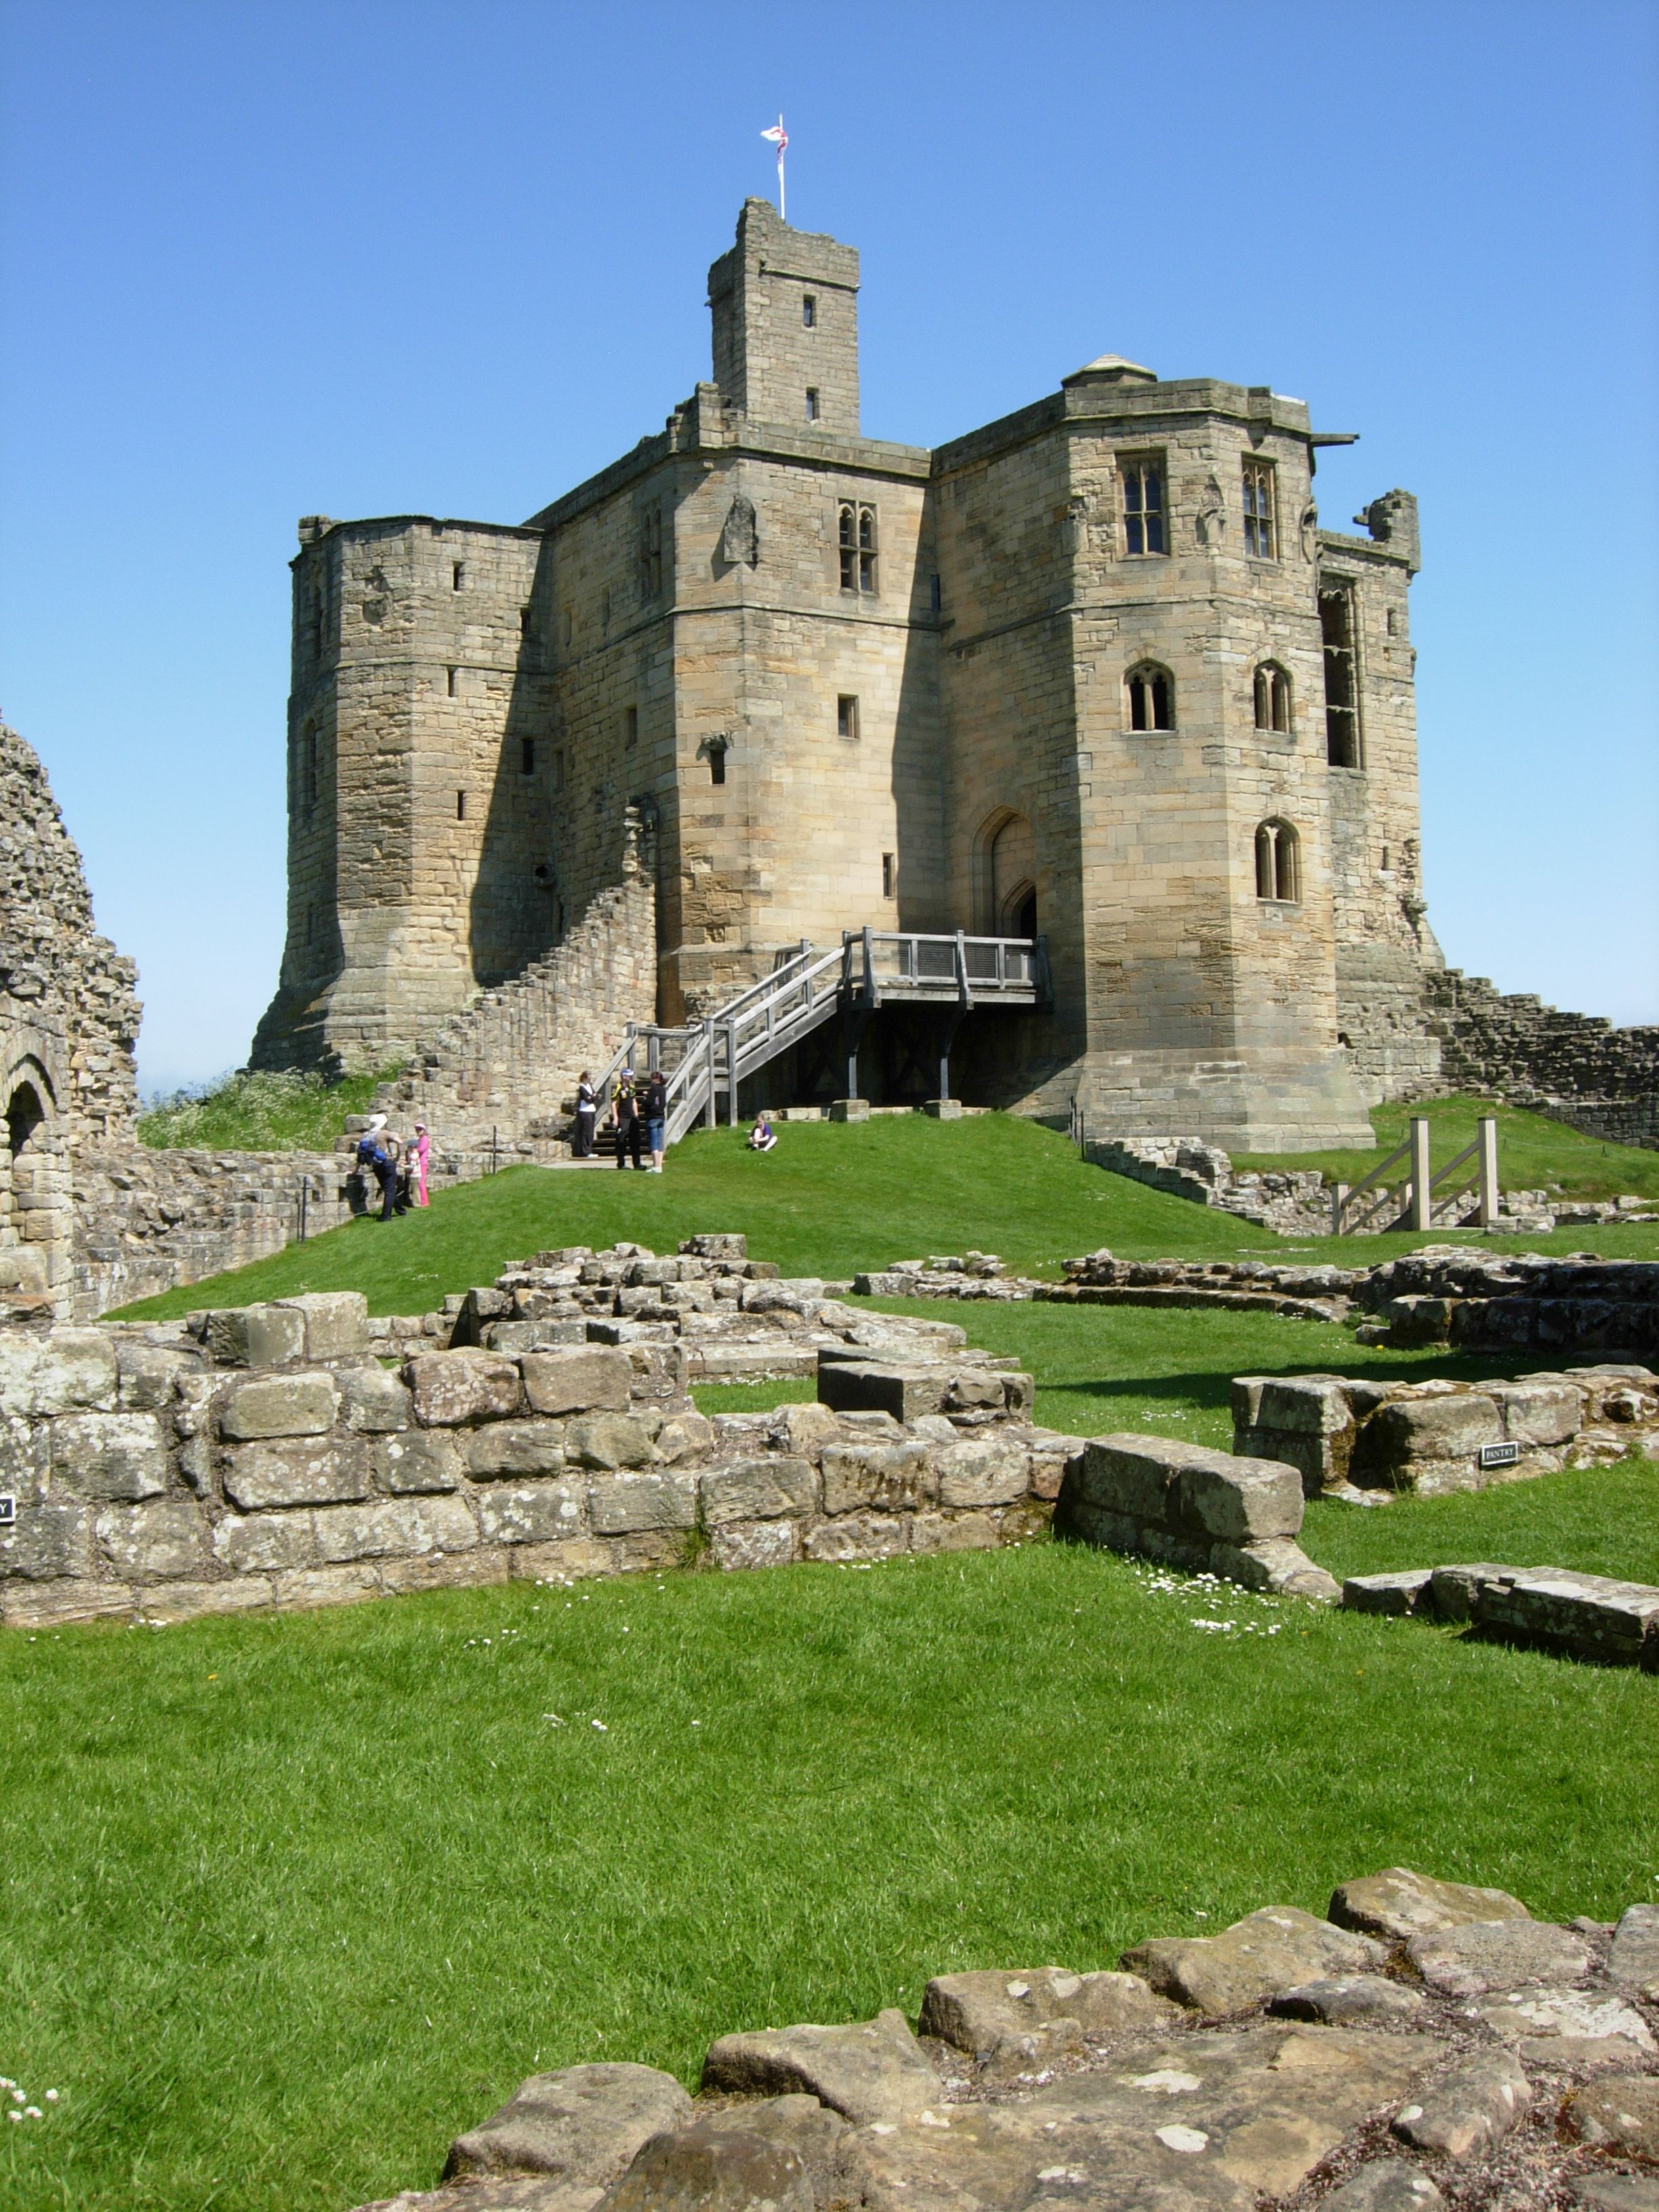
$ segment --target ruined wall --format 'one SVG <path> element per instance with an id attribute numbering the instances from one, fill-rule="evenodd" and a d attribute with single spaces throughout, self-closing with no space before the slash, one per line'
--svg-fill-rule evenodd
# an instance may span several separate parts
<path id="1" fill-rule="evenodd" d="M 1447 968 L 1427 977 L 1426 993 L 1431 1020 L 1439 1039 L 1441 1074 L 1445 1087 L 1499 1096 L 1511 1104 L 1534 1108 L 1604 1139 L 1659 1148 L 1659 1025 L 1616 1028 L 1605 1018 L 1557 1011 L 1532 994 L 1501 994 L 1489 981 Z"/>

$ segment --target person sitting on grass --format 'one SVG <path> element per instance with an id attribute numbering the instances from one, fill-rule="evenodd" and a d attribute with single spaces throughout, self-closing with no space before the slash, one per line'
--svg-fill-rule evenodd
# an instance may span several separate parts
<path id="1" fill-rule="evenodd" d="M 749 1135 L 746 1149 L 758 1152 L 768 1152 L 776 1146 L 777 1139 L 766 1110 L 763 1109 Z"/>

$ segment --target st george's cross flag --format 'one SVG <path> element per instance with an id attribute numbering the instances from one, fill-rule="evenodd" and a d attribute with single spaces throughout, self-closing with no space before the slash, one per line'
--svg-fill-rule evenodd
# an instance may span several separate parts
<path id="1" fill-rule="evenodd" d="M 780 113 L 776 126 L 763 129 L 760 135 L 767 141 L 776 145 L 781 219 L 787 220 L 785 207 L 785 179 L 784 159 L 788 140 L 782 117 Z"/>

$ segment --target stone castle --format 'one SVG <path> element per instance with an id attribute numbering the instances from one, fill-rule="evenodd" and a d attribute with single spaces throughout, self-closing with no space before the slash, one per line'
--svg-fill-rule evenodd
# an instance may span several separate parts
<path id="1" fill-rule="evenodd" d="M 289 915 L 279 991 L 260 1026 L 256 1065 L 383 1065 L 463 1032 L 482 991 L 495 1030 L 518 1033 L 517 978 L 558 998 L 561 950 L 585 929 L 586 1035 L 709 1012 L 784 949 L 868 927 L 1043 939 L 1053 998 L 1042 1009 L 986 1016 L 965 1042 L 963 1093 L 1096 1127 L 1289 1149 L 1369 1139 L 1366 1104 L 1433 1083 L 1439 1051 L 1424 1002 L 1439 956 L 1424 923 L 1408 585 L 1419 563 L 1415 500 L 1394 491 L 1364 517 L 1367 535 L 1322 529 L 1314 500 L 1316 432 L 1305 404 L 1205 378 L 1170 381 L 1114 355 L 1066 376 L 1058 392 L 933 452 L 866 436 L 859 388 L 855 250 L 744 204 L 734 246 L 710 270 L 714 378 L 674 410 L 663 432 L 516 527 L 401 515 L 355 523 L 308 517 L 295 566 Z M 563 1036 L 533 1022 L 563 1085 L 599 1042 L 582 1043 L 581 993 L 564 988 Z M 651 830 L 649 942 L 639 944 L 629 817 Z M 896 1064 L 878 1036 L 861 1087 L 878 1097 Z M 593 931 L 636 933 L 614 960 L 595 956 Z M 774 1103 L 828 1073 L 778 1070 Z"/>

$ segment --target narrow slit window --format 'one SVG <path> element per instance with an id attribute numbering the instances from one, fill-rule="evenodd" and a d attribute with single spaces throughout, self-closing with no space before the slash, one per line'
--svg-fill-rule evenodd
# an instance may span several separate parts
<path id="1" fill-rule="evenodd" d="M 721 739 L 710 742 L 708 751 L 711 785 L 723 786 L 726 779 L 726 741 Z"/>
<path id="2" fill-rule="evenodd" d="M 896 856 L 890 853 L 884 853 L 882 856 L 882 895 L 884 899 L 892 899 L 895 895 L 896 874 Z"/>
<path id="3" fill-rule="evenodd" d="M 1275 664 L 1267 663 L 1259 665 L 1255 673 L 1255 726 L 1258 732 L 1288 734 L 1291 730 L 1290 679 L 1285 671 Z"/>
<path id="4" fill-rule="evenodd" d="M 1127 679 L 1130 730 L 1136 732 L 1170 732 L 1174 730 L 1172 680 L 1168 671 L 1155 664 L 1144 664 L 1131 671 Z"/>
<path id="5" fill-rule="evenodd" d="M 860 735 L 859 700 L 855 696 L 843 695 L 837 698 L 837 735 L 843 739 L 856 741 Z"/>
<path id="6" fill-rule="evenodd" d="M 457 562 L 452 564 L 452 590 L 457 592 L 464 591 L 465 584 L 465 566 L 464 562 Z"/>
<path id="7" fill-rule="evenodd" d="M 639 711 L 636 706 L 630 706 L 625 710 L 624 723 L 624 741 L 626 748 L 631 750 L 637 744 L 639 733 Z"/>
<path id="8" fill-rule="evenodd" d="M 1277 539 L 1273 468 L 1270 463 L 1247 459 L 1243 465 L 1243 531 L 1246 554 L 1260 559 L 1277 558 Z"/>
<path id="9" fill-rule="evenodd" d="M 641 512 L 639 545 L 639 572 L 641 596 L 648 600 L 660 595 L 663 580 L 663 526 L 660 501 L 648 502 Z"/>
<path id="10" fill-rule="evenodd" d="M 302 814 L 307 820 L 314 814 L 319 797 L 319 742 L 315 725 L 307 722 L 302 729 L 300 749 L 301 803 Z"/>
<path id="11" fill-rule="evenodd" d="M 458 789 L 456 793 L 456 818 L 458 822 L 464 822 L 466 818 L 466 794 L 465 789 Z"/>
<path id="12" fill-rule="evenodd" d="M 521 741 L 521 773 L 527 776 L 534 775 L 536 768 L 536 742 L 533 737 L 525 737 Z"/>
<path id="13" fill-rule="evenodd" d="M 1319 592 L 1319 610 L 1322 637 L 1328 763 L 1353 769 L 1363 767 L 1354 597 L 1352 585 L 1345 583 L 1323 586 Z"/>
<path id="14" fill-rule="evenodd" d="M 526 606 L 520 610 L 520 621 L 521 638 L 526 640 L 530 637 L 532 630 L 532 609 Z"/>
<path id="15" fill-rule="evenodd" d="M 1156 458 L 1125 461 L 1121 471 L 1125 532 L 1125 550 L 1129 556 L 1163 555 L 1167 552 L 1165 491 L 1162 461 Z"/>
<path id="16" fill-rule="evenodd" d="M 815 422 L 819 419 L 820 410 L 819 392 L 817 387 L 807 387 L 805 392 L 805 416 L 807 421 Z"/>
<path id="17" fill-rule="evenodd" d="M 802 296 L 802 321 L 804 328 L 811 329 L 817 326 L 817 302 L 814 295 L 808 294 Z"/>
<path id="18" fill-rule="evenodd" d="M 930 611 L 936 617 L 941 612 L 942 605 L 941 579 L 938 574 L 933 574 L 930 580 Z"/>

